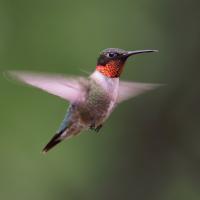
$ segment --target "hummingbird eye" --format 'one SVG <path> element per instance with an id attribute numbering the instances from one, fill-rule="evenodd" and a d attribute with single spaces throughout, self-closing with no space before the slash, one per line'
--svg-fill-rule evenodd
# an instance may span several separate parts
<path id="1" fill-rule="evenodd" d="M 119 54 L 115 53 L 109 52 L 111 53 L 107 53 L 106 56 L 110 58 L 113 58 L 117 56 Z"/>

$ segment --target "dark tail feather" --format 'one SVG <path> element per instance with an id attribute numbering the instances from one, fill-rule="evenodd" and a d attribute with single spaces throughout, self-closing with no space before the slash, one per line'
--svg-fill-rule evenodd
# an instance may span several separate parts
<path id="1" fill-rule="evenodd" d="M 65 130 L 60 132 L 56 134 L 55 134 L 45 147 L 43 148 L 42 152 L 45 153 L 46 153 L 55 146 L 63 140 L 63 137 L 61 137 L 63 133 Z"/>

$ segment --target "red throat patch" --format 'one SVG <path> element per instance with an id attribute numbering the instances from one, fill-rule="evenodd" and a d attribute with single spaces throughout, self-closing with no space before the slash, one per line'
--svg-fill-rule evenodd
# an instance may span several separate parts
<path id="1" fill-rule="evenodd" d="M 96 70 L 100 72 L 105 76 L 109 77 L 110 78 L 118 78 L 122 72 L 124 66 L 124 62 L 123 62 L 119 60 L 113 60 L 109 62 L 104 66 L 100 65 L 98 65 L 96 66 Z"/>

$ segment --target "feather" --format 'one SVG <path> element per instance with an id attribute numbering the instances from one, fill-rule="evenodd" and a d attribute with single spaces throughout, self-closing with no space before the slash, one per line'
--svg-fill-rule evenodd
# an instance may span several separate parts
<path id="1" fill-rule="evenodd" d="M 71 77 L 67 77 L 57 74 L 51 74 L 41 73 L 22 71 L 9 71 L 5 74 L 14 79 L 24 83 L 35 87 L 66 100 L 73 102 L 79 97 L 80 97 L 80 94 L 83 94 L 83 82 L 87 80 L 86 79 L 78 77 L 75 78 Z"/>
<path id="2" fill-rule="evenodd" d="M 134 97 L 143 93 L 149 90 L 155 89 L 156 88 L 162 85 L 160 84 L 156 84 L 142 83 L 134 82 L 120 81 L 119 84 L 119 90 L 117 103 L 120 103 L 124 101 Z"/>

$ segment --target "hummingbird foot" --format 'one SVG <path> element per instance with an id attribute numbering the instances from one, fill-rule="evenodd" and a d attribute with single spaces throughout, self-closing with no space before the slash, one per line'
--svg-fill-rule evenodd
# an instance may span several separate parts
<path id="1" fill-rule="evenodd" d="M 94 122 L 90 127 L 90 130 L 93 130 L 98 133 L 102 127 L 104 125 L 100 124 L 100 125 L 96 127 Z"/>
<path id="2" fill-rule="evenodd" d="M 94 129 L 97 133 L 98 133 L 102 127 L 104 125 L 101 124 Z"/>

